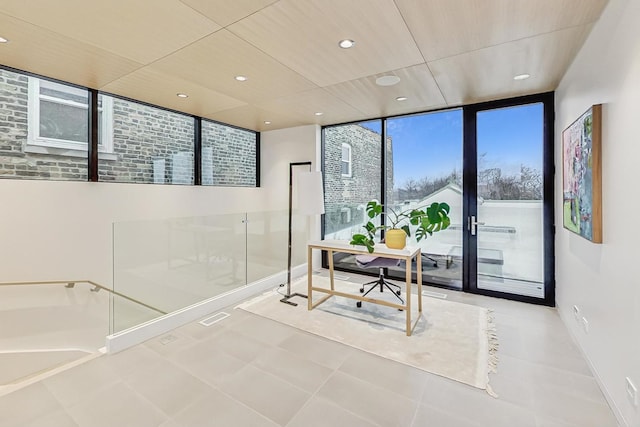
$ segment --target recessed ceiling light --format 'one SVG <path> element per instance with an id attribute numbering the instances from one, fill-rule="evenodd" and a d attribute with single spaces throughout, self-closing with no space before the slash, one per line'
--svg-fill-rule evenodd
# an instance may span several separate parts
<path id="1" fill-rule="evenodd" d="M 513 77 L 514 80 L 521 80 L 528 79 L 530 76 L 530 74 L 523 73 L 525 74 L 520 74 Z"/>
<path id="2" fill-rule="evenodd" d="M 387 76 L 382 76 L 377 78 L 375 82 L 379 86 L 391 86 L 397 84 L 401 80 L 398 76 L 392 75 L 385 75 Z"/>
<path id="3" fill-rule="evenodd" d="M 271 121 L 264 121 L 264 124 L 267 125 L 271 124 Z"/>
<path id="4" fill-rule="evenodd" d="M 247 79 L 247 77 L 242 75 L 237 75 L 236 77 L 235 75 L 235 80 L 240 81 L 246 81 Z"/>
<path id="5" fill-rule="evenodd" d="M 9 40 L 3 37 L 0 37 L 0 43 L 8 43 L 9 41 Z"/>
<path id="6" fill-rule="evenodd" d="M 177 93 L 176 96 L 180 98 L 188 98 L 188 95 L 184 93 Z"/>
<path id="7" fill-rule="evenodd" d="M 408 98 L 404 96 L 400 96 L 395 99 L 398 101 L 404 101 L 408 99 Z"/>
<path id="8" fill-rule="evenodd" d="M 319 116 L 323 115 L 323 112 L 315 112 L 315 115 L 318 116 Z"/>
<path id="9" fill-rule="evenodd" d="M 339 46 L 344 49 L 347 49 L 353 47 L 355 44 L 356 43 L 352 40 L 348 39 L 344 39 L 339 42 Z"/>

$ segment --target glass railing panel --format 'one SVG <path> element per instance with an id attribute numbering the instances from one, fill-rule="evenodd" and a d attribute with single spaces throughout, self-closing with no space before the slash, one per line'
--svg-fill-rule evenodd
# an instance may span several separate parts
<path id="1" fill-rule="evenodd" d="M 292 216 L 292 268 L 307 263 L 307 243 L 310 238 L 310 227 L 312 216 L 294 213 Z"/>
<path id="2" fill-rule="evenodd" d="M 136 221 L 115 223 L 113 227 L 114 267 L 114 291 L 145 304 L 159 311 L 168 313 L 229 291 L 246 284 L 246 219 L 245 213 L 148 221 Z M 114 315 L 118 313 L 118 302 L 115 300 Z M 114 325 L 118 325 L 121 320 L 115 319 Z"/>
<path id="3" fill-rule="evenodd" d="M 286 270 L 288 262 L 288 211 L 273 211 L 271 212 L 253 212 L 247 214 L 247 277 L 248 283 L 255 282 Z M 306 262 L 306 246 L 309 234 L 309 216 L 292 213 L 292 268 Z"/>
<path id="4" fill-rule="evenodd" d="M 247 279 L 248 283 L 254 282 L 282 271 L 287 267 L 287 240 L 288 220 L 287 211 L 277 211 L 275 212 L 253 212 L 247 213 Z"/>
<path id="5" fill-rule="evenodd" d="M 288 211 L 281 211 L 244 213 L 145 221 L 118 222 L 113 225 L 114 293 L 111 304 L 111 332 L 117 332 L 167 313 L 169 313 L 286 271 L 288 258 L 287 245 L 289 229 Z M 296 267 L 306 263 L 306 245 L 309 238 L 311 217 L 293 212 L 291 226 L 292 248 L 291 267 Z"/>
<path id="6" fill-rule="evenodd" d="M 113 293 L 110 296 L 111 300 L 110 317 L 110 334 L 118 333 L 124 330 L 141 324 L 159 317 L 167 313 L 124 297 Z"/>

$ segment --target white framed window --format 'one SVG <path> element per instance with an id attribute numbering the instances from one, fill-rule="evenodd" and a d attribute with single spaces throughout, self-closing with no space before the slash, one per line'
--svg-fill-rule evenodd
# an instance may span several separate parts
<path id="1" fill-rule="evenodd" d="M 87 118 L 88 104 L 88 91 L 78 88 L 34 77 L 29 77 L 28 110 L 28 131 L 27 152 L 74 156 L 86 156 L 88 149 L 88 122 Z M 113 153 L 113 107 L 111 97 L 99 96 L 99 124 L 98 149 L 100 153 Z"/>
<path id="2" fill-rule="evenodd" d="M 349 224 L 351 221 L 351 209 L 347 207 L 342 207 L 340 211 L 340 220 L 341 224 Z"/>
<path id="3" fill-rule="evenodd" d="M 341 173 L 342 177 L 352 177 L 352 147 L 346 143 L 342 143 L 341 166 Z"/>

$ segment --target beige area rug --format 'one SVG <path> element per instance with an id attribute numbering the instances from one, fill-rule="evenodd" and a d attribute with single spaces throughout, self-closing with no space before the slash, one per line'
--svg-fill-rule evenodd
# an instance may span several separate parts
<path id="1" fill-rule="evenodd" d="M 355 300 L 335 296 L 308 312 L 306 299 L 297 297 L 292 300 L 299 303 L 296 307 L 278 302 L 282 295 L 272 291 L 239 305 L 241 309 L 365 351 L 485 390 L 496 398 L 489 385 L 489 371 L 495 371 L 497 360 L 497 339 L 492 313 L 486 308 L 423 296 L 423 316 L 409 338 L 405 333 L 406 318 L 404 312 L 390 307 L 364 302 L 361 308 L 357 308 Z M 359 284 L 335 280 L 336 290 L 358 294 Z M 307 294 L 306 276 L 292 284 L 292 291 Z M 375 298 L 393 301 L 394 297 L 387 291 L 380 294 L 377 290 L 368 295 Z M 314 286 L 329 288 L 329 278 L 314 276 Z M 417 318 L 417 294 L 412 296 L 412 324 Z M 314 292 L 314 303 L 326 294 Z"/>

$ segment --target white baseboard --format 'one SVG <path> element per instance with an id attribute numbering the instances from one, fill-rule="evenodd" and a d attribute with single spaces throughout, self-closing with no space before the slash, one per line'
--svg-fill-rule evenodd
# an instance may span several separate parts
<path id="1" fill-rule="evenodd" d="M 569 327 L 570 323 L 568 320 L 573 321 L 573 313 L 568 318 L 562 309 L 561 311 L 559 304 L 557 310 L 561 319 L 576 345 L 579 349 L 582 355 L 586 361 L 598 385 L 618 422 L 619 426 L 624 427 L 630 427 L 623 416 L 622 413 L 601 379 L 593 363 L 580 344 L 573 330 Z"/>
<path id="2" fill-rule="evenodd" d="M 155 337 L 227 307 L 238 303 L 246 299 L 286 282 L 288 272 L 284 271 L 249 284 L 192 305 L 106 337 L 106 349 L 108 353 L 116 353 Z M 292 268 L 292 278 L 302 277 L 307 271 L 307 263 Z"/>

